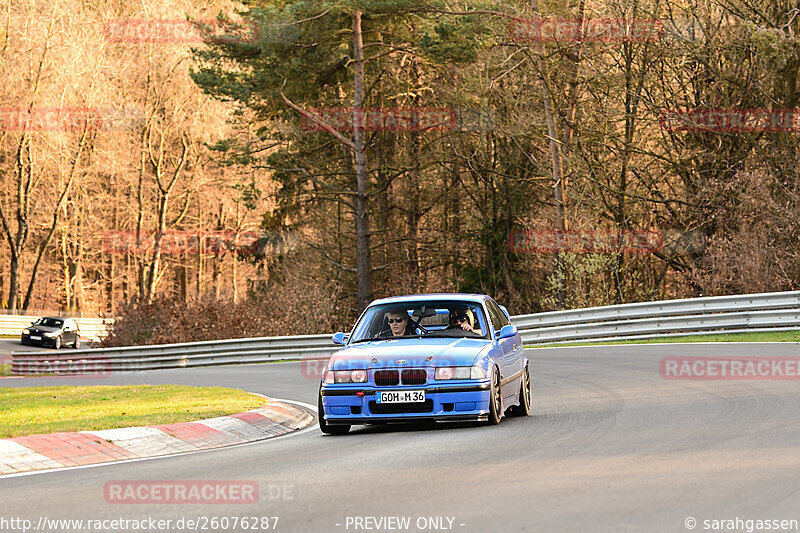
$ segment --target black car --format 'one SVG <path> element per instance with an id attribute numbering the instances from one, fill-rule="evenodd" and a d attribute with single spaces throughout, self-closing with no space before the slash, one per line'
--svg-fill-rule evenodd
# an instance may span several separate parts
<path id="1" fill-rule="evenodd" d="M 34 322 L 31 326 L 22 331 L 21 339 L 21 343 L 25 345 L 30 344 L 35 344 L 45 346 L 51 346 L 57 349 L 64 345 L 70 345 L 76 348 L 80 348 L 80 334 L 77 323 L 74 319 L 68 318 L 43 317 Z"/>

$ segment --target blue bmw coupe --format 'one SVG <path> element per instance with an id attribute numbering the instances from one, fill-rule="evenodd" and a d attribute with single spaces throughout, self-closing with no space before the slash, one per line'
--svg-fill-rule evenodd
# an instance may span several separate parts
<path id="1" fill-rule="evenodd" d="M 531 373 L 517 328 L 510 323 L 508 313 L 489 296 L 461 294 L 430 294 L 389 298 L 374 301 L 364 311 L 350 334 L 336 332 L 332 342 L 345 346 L 330 358 L 323 372 L 318 401 L 318 418 L 321 431 L 330 434 L 344 434 L 354 425 L 408 422 L 423 420 L 448 421 L 480 421 L 496 425 L 505 414 L 528 416 L 531 410 Z"/>

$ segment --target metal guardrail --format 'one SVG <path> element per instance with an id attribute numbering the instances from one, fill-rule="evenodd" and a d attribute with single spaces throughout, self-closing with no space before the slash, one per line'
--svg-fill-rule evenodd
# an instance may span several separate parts
<path id="1" fill-rule="evenodd" d="M 515 316 L 511 320 L 519 329 L 524 343 L 530 344 L 624 340 L 692 334 L 753 331 L 779 331 L 800 329 L 800 291 L 790 292 L 702 298 L 642 303 Z M 22 375 L 49 373 L 97 373 L 267 362 L 278 360 L 324 360 L 339 349 L 327 334 L 301 336 L 254 338 L 146 346 L 97 349 L 15 353 L 12 357 L 12 373 Z"/>
<path id="2" fill-rule="evenodd" d="M 23 329 L 30 326 L 35 321 L 42 316 L 58 316 L 58 314 L 50 315 L 0 315 L 0 335 L 10 335 L 19 336 Z M 106 335 L 108 327 L 113 319 L 95 318 L 83 318 L 77 317 L 75 319 L 78 324 L 81 336 L 93 340 L 99 339 Z"/>
<path id="3" fill-rule="evenodd" d="M 340 348 L 332 343 L 330 335 L 307 335 L 305 336 L 252 338 L 160 345 L 78 350 L 66 348 L 59 352 L 20 352 L 12 354 L 12 373 L 16 375 L 32 375 L 44 373 L 84 374 L 102 374 L 112 372 L 194 367 L 233 364 L 258 363 L 280 360 L 324 360 Z"/>
<path id="4" fill-rule="evenodd" d="M 594 342 L 600 340 L 629 340 L 692 334 L 706 334 L 760 330 L 767 331 L 783 331 L 800 329 L 800 291 L 756 294 L 661 301 L 543 313 L 512 317 L 513 323 L 519 328 L 524 344 Z"/>

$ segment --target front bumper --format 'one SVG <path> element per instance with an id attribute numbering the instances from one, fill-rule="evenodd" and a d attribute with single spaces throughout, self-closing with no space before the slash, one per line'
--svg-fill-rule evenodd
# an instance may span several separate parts
<path id="1" fill-rule="evenodd" d="M 423 420 L 448 421 L 482 421 L 488 418 L 490 398 L 490 382 L 486 380 L 480 382 L 460 383 L 446 385 L 434 384 L 420 386 L 376 387 L 364 384 L 357 386 L 324 386 L 319 390 L 326 423 L 333 425 L 340 424 L 347 424 L 351 425 L 408 422 Z M 395 391 L 408 390 L 425 390 L 426 404 L 376 404 L 376 392 L 389 390 Z"/>
<path id="2" fill-rule="evenodd" d="M 21 334 L 21 344 L 31 345 L 50 346 L 55 346 L 55 337 L 48 337 L 41 335 L 41 340 L 35 340 L 31 339 L 29 335 Z"/>

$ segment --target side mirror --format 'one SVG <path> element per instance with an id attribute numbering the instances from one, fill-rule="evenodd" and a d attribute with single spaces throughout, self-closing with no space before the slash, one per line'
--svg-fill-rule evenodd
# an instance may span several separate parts
<path id="1" fill-rule="evenodd" d="M 507 338 L 512 337 L 516 335 L 518 331 L 517 327 L 509 324 L 510 325 L 503 326 L 497 335 L 498 340 Z"/>
<path id="2" fill-rule="evenodd" d="M 332 342 L 337 345 L 345 345 L 348 341 L 350 336 L 345 333 L 341 332 L 336 332 L 332 337 Z"/>

